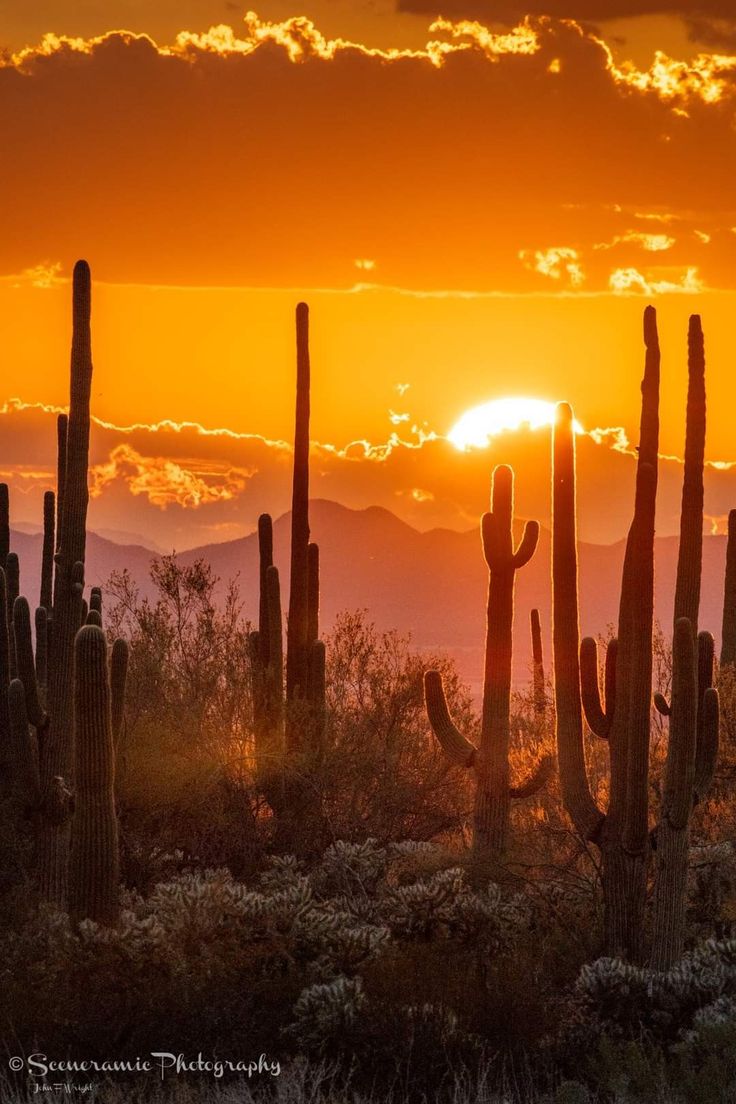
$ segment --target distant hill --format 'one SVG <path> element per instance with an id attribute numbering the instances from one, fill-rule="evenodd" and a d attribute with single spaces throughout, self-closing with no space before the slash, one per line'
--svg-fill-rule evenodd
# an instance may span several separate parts
<path id="1" fill-rule="evenodd" d="M 328 630 L 340 610 L 365 608 L 379 628 L 411 633 L 415 644 L 422 649 L 442 649 L 454 654 L 462 673 L 476 685 L 482 663 L 487 575 L 477 530 L 462 533 L 441 529 L 420 533 L 382 507 L 354 510 L 323 499 L 311 503 L 311 531 L 321 550 L 321 624 Z M 595 635 L 616 621 L 624 541 L 609 545 L 579 544 L 581 631 Z M 535 558 L 516 575 L 515 680 L 526 679 L 530 660 L 528 618 L 531 607 L 539 607 L 549 656 L 550 588 L 550 534 L 543 529 Z M 258 550 L 256 533 L 234 541 L 203 546 L 180 554 L 183 564 L 203 557 L 224 582 L 238 576 L 246 616 L 255 618 L 257 611 Z M 87 580 L 90 585 L 103 584 L 112 571 L 127 568 L 144 593 L 152 593 L 148 576 L 154 552 L 135 544 L 119 544 L 93 533 L 88 538 Z M 725 536 L 705 536 L 701 625 L 719 635 L 725 558 Z M 671 622 L 678 543 L 676 536 L 656 541 L 656 614 L 665 628 Z M 23 591 L 36 601 L 41 547 L 41 535 L 14 532 L 11 546 L 20 553 Z M 275 556 L 287 592 L 290 514 L 277 518 L 274 527 Z"/>

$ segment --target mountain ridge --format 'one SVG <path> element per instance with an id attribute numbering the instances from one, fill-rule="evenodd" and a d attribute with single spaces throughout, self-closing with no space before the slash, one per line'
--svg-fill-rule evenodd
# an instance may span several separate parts
<path id="1" fill-rule="evenodd" d="M 322 631 L 329 631 L 341 610 L 365 609 L 379 629 L 410 633 L 418 649 L 447 651 L 454 656 L 461 671 L 476 687 L 481 669 L 485 627 L 487 574 L 476 526 L 463 532 L 440 528 L 420 532 L 383 507 L 350 508 L 326 499 L 311 500 L 311 537 L 321 545 Z M 579 542 L 579 573 L 581 634 L 603 635 L 617 619 L 620 579 L 625 543 L 623 539 L 608 545 Z M 543 527 L 535 557 L 516 576 L 514 679 L 518 685 L 527 678 L 531 658 L 528 625 L 529 610 L 540 609 L 547 662 L 549 668 L 551 600 L 550 571 L 551 534 Z M 258 539 L 256 532 L 229 541 L 203 545 L 178 554 L 177 558 L 184 566 L 204 558 L 220 580 L 219 593 L 230 579 L 237 578 L 245 616 L 254 621 L 257 615 Z M 143 596 L 154 596 L 149 574 L 156 552 L 135 544 L 119 544 L 91 531 L 88 536 L 87 585 L 104 585 L 112 571 L 128 570 Z M 720 637 L 726 536 L 705 535 L 703 542 L 703 576 L 700 625 Z M 678 543 L 677 536 L 656 537 L 656 614 L 666 633 L 671 622 Z M 12 531 L 11 546 L 21 558 L 21 591 L 36 602 L 40 565 L 41 535 Z M 290 511 L 274 521 L 274 557 L 282 576 L 284 606 L 288 593 Z"/>

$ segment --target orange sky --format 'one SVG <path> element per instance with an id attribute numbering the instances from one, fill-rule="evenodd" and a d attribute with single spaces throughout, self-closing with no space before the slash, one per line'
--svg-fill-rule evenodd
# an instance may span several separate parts
<path id="1" fill-rule="evenodd" d="M 687 315 L 703 314 L 708 354 L 709 460 L 736 462 L 731 423 L 736 255 L 736 145 L 736 26 L 723 3 L 555 0 L 542 6 L 562 18 L 540 19 L 536 7 L 450 0 L 439 23 L 429 0 L 366 4 L 322 0 L 305 9 L 313 21 L 293 19 L 293 4 L 265 3 L 257 16 L 217 1 L 47 3 L 9 3 L 0 41 L 0 141 L 4 152 L 0 191 L 0 318 L 6 366 L 0 402 L 63 405 L 67 388 L 69 272 L 77 255 L 93 267 L 96 416 L 93 524 L 181 548 L 250 531 L 260 509 L 286 509 L 292 409 L 294 302 L 307 297 L 313 312 L 315 493 L 356 506 L 378 501 L 418 526 L 470 527 L 482 509 L 492 462 L 516 462 L 519 510 L 548 518 L 548 433 L 503 435 L 488 453 L 461 454 L 439 440 L 467 407 L 509 395 L 571 400 L 585 429 L 620 427 L 635 442 L 643 305 L 657 302 L 663 347 L 662 452 L 682 455 Z M 0 466 L 13 487 L 16 519 L 32 522 L 53 467 L 53 414 L 7 406 L 1 418 Z M 613 540 L 625 531 L 631 458 L 611 448 L 611 433 L 599 445 L 586 438 L 580 526 L 590 539 Z M 715 525 L 736 501 L 736 473 L 709 469 L 706 508 Z M 681 468 L 671 459 L 661 486 L 660 531 L 676 529 Z M 140 428 L 169 419 L 221 432 Z M 480 22 L 491 7 L 505 23 Z"/>

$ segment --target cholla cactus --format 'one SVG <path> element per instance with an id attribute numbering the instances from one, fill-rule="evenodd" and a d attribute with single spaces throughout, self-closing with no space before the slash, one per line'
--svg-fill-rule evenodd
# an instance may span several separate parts
<path id="1" fill-rule="evenodd" d="M 321 1047 L 340 1039 L 353 1029 L 366 1008 L 367 1000 L 360 978 L 351 979 L 339 977 L 330 982 L 315 984 L 303 990 L 293 1009 L 294 1020 L 287 1031 L 304 1044 Z"/>
<path id="2" fill-rule="evenodd" d="M 385 876 L 390 854 L 373 839 L 369 839 L 360 843 L 338 841 L 327 848 L 312 875 L 313 882 L 323 892 L 328 891 L 348 895 L 374 893 L 379 881 Z"/>

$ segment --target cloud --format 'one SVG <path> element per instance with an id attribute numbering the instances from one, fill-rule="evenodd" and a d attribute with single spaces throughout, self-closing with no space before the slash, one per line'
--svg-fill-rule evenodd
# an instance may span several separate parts
<path id="1" fill-rule="evenodd" d="M 187 510 L 219 502 L 228 501 L 243 493 L 253 472 L 247 469 L 233 467 L 223 463 L 203 464 L 201 460 L 192 459 L 176 461 L 165 457 L 144 456 L 128 444 L 120 444 L 113 449 L 108 460 L 90 468 L 90 494 L 98 498 L 113 481 L 122 479 L 133 497 L 144 495 L 152 505 L 164 509 L 175 504 Z"/>
<path id="2" fill-rule="evenodd" d="M 504 23 L 517 20 L 521 14 L 548 15 L 560 18 L 601 21 L 657 14 L 661 14 L 728 19 L 733 17 L 732 0 L 537 0 L 528 0 L 522 3 L 506 0 L 443 0 L 441 7 L 446 14 L 456 17 L 469 17 Z M 420 14 L 431 14 L 438 6 L 434 0 L 399 0 L 398 10 Z"/>
<path id="3" fill-rule="evenodd" d="M 585 274 L 579 259 L 579 252 L 573 247 L 553 247 L 545 250 L 521 250 L 518 255 L 525 267 L 542 275 L 560 281 L 564 274 L 572 287 L 577 287 L 583 284 L 585 280 Z"/>
<path id="4" fill-rule="evenodd" d="M 676 239 L 670 235 L 663 233 L 656 234 L 630 230 L 623 234 L 615 235 L 611 241 L 598 243 L 593 248 L 607 250 L 622 244 L 633 243 L 641 246 L 645 251 L 652 252 L 667 251 L 675 245 Z M 704 235 L 702 239 L 709 240 L 708 235 Z"/>
<path id="5" fill-rule="evenodd" d="M 697 268 L 691 267 L 678 279 L 673 280 L 665 278 L 660 279 L 647 277 L 635 268 L 620 268 L 611 273 L 609 280 L 611 290 L 618 294 L 637 293 L 649 296 L 676 293 L 694 294 L 704 290 L 704 285 L 698 274 Z"/>
<path id="6" fill-rule="evenodd" d="M 90 256 L 97 280 L 120 283 L 185 284 L 195 271 L 202 286 L 346 287 L 355 268 L 346 258 L 380 259 L 380 280 L 386 287 L 532 291 L 540 274 L 517 263 L 520 250 L 536 250 L 539 242 L 566 242 L 586 269 L 585 289 L 607 290 L 610 267 L 587 259 L 594 244 L 631 231 L 631 210 L 668 213 L 714 235 L 703 276 L 708 286 L 733 286 L 736 243 L 714 231 L 736 171 L 731 119 L 736 95 L 736 60 L 704 52 L 688 62 L 658 54 L 647 67 L 614 57 L 602 37 L 567 20 L 531 17 L 498 32 L 473 19 L 436 19 L 422 48 L 375 48 L 326 36 L 304 17 L 271 24 L 250 13 L 241 27 L 185 31 L 167 45 L 123 31 L 83 40 L 52 35 L 0 66 L 5 158 L 0 199 L 13 212 L 0 243 L 0 273 L 21 273 L 48 255 L 67 272 L 80 251 Z M 677 243 L 677 266 L 700 265 L 700 242 L 687 236 Z M 621 241 L 620 268 L 635 267 L 641 242 Z"/>

